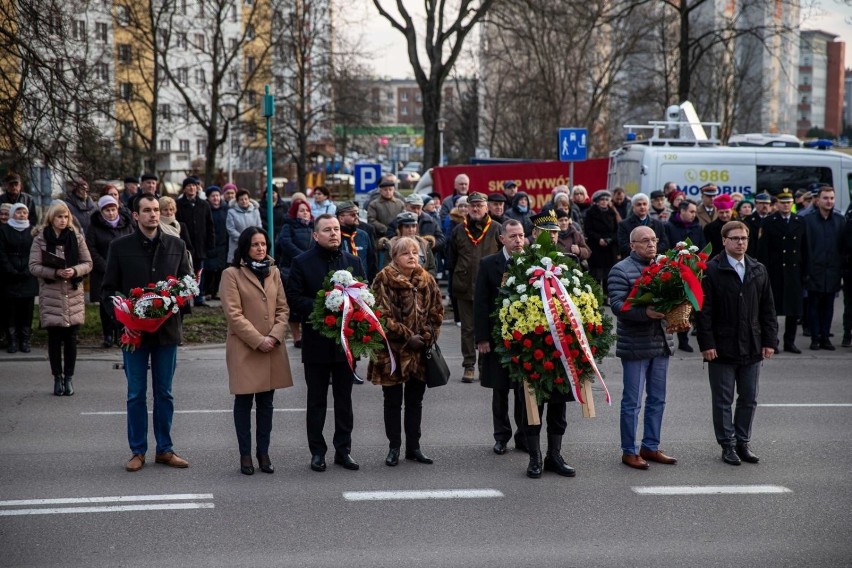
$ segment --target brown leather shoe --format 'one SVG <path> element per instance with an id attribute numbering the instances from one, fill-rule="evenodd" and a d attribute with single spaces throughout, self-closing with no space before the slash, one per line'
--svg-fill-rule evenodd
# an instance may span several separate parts
<path id="1" fill-rule="evenodd" d="M 126 470 L 129 472 L 135 472 L 141 470 L 145 463 L 145 454 L 134 454 L 131 458 L 126 465 Z"/>
<path id="2" fill-rule="evenodd" d="M 655 451 L 651 451 L 643 447 L 640 450 L 640 457 L 648 461 L 654 461 L 662 464 L 673 465 L 677 463 L 677 459 L 667 455 L 659 450 Z"/>
<path id="3" fill-rule="evenodd" d="M 641 457 L 637 455 L 629 454 L 622 454 L 622 463 L 632 468 L 646 470 L 650 468 L 649 464 Z"/>
<path id="4" fill-rule="evenodd" d="M 473 383 L 475 379 L 475 371 L 473 367 L 465 367 L 464 372 L 462 379 L 461 379 L 463 383 Z"/>
<path id="5" fill-rule="evenodd" d="M 165 452 L 167 453 L 157 454 L 155 460 L 156 463 L 162 464 L 177 468 L 185 468 L 189 467 L 189 462 L 173 452 Z"/>

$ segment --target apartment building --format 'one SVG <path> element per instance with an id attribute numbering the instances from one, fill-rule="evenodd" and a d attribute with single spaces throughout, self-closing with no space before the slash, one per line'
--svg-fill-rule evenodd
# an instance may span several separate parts
<path id="1" fill-rule="evenodd" d="M 806 137 L 807 132 L 812 128 L 820 128 L 838 136 L 843 131 L 843 110 L 845 81 L 844 62 L 845 43 L 837 40 L 839 36 L 819 30 L 803 30 L 801 33 L 799 67 L 799 91 L 797 134 L 800 138 Z"/>

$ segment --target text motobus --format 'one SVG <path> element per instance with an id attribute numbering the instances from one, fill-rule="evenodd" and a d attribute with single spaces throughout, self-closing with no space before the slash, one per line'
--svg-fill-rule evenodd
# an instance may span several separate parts
<path id="1" fill-rule="evenodd" d="M 432 183 L 431 189 L 421 183 L 416 191 L 423 193 L 434 191 L 440 193 L 442 198 L 453 194 L 455 177 L 465 173 L 470 179 L 469 192 L 491 193 L 503 192 L 504 182 L 511 180 L 518 184 L 518 190 L 527 193 L 530 197 L 530 207 L 535 210 L 540 209 L 551 197 L 552 190 L 559 185 L 568 185 L 568 166 L 565 162 L 551 161 L 523 162 L 435 167 L 430 171 Z M 606 187 L 608 159 L 593 159 L 575 163 L 574 168 L 574 184 L 585 186 L 589 194 Z"/>

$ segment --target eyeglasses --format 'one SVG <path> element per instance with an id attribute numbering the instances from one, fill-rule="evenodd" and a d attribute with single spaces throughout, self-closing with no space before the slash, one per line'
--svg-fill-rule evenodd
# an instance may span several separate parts
<path id="1" fill-rule="evenodd" d="M 653 244 L 657 244 L 660 240 L 657 238 L 648 238 L 650 239 L 645 239 L 636 241 L 632 241 L 630 242 L 640 244 L 646 246 L 653 243 Z"/>
<path id="2" fill-rule="evenodd" d="M 747 236 L 743 236 L 741 237 L 724 237 L 728 240 L 731 240 L 737 242 L 744 242 L 748 241 L 749 237 Z"/>

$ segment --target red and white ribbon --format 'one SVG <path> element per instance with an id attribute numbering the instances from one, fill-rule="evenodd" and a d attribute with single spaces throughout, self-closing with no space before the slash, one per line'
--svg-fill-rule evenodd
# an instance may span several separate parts
<path id="1" fill-rule="evenodd" d="M 588 361 L 595 375 L 605 391 L 606 402 L 611 405 L 611 397 L 597 366 L 582 324 L 580 313 L 558 276 L 562 274 L 561 266 L 550 267 L 534 267 L 530 277 L 529 283 L 540 282 L 541 297 L 545 314 L 554 344 L 558 346 L 561 361 L 566 371 L 574 398 L 581 404 L 585 404 L 580 387 L 580 374 L 573 362 L 568 356 L 570 349 L 568 338 L 564 333 L 561 327 L 557 326 L 556 301 L 561 305 L 563 314 L 567 317 L 571 330 L 579 345 L 581 352 Z"/>
<path id="2" fill-rule="evenodd" d="M 340 284 L 335 284 L 334 288 L 343 294 L 342 316 L 341 329 L 341 344 L 350 367 L 354 369 L 353 358 L 348 338 L 345 333 L 346 329 L 354 311 L 353 302 L 358 305 L 365 314 L 365 319 L 373 325 L 385 342 L 388 350 L 391 366 L 391 375 L 396 371 L 396 365 L 391 348 L 383 328 L 375 314 L 369 305 L 365 302 L 361 296 L 363 291 L 367 291 L 368 286 L 364 283 L 356 281 L 346 287 Z"/>

